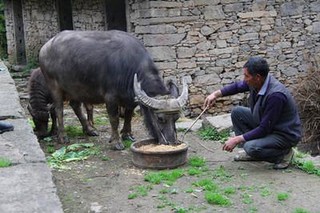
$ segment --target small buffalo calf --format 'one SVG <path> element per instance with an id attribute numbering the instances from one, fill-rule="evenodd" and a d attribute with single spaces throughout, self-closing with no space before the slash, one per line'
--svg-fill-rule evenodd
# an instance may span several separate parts
<path id="1" fill-rule="evenodd" d="M 53 102 L 52 96 L 48 88 L 43 74 L 42 73 L 40 68 L 37 68 L 32 71 L 28 84 L 29 102 L 27 108 L 31 115 L 35 126 L 34 131 L 38 138 L 41 139 L 48 136 L 57 135 L 57 117 L 55 112 L 55 108 Z M 82 110 L 75 110 L 82 107 L 77 107 L 81 103 L 70 100 L 69 105 L 73 108 L 78 118 L 82 125 L 84 133 L 91 136 L 97 136 L 98 134 L 95 130 L 93 126 L 93 105 L 89 104 L 83 104 L 86 109 L 87 113 L 87 119 L 83 114 Z M 48 130 L 49 117 L 51 117 L 52 123 L 50 133 Z"/>

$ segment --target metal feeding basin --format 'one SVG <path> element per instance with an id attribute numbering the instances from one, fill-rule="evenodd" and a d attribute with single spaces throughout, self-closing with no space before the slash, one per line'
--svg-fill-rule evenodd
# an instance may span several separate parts
<path id="1" fill-rule="evenodd" d="M 182 165 L 186 163 L 187 159 L 187 155 L 188 145 L 187 143 L 182 143 L 178 145 L 159 145 L 155 143 L 153 139 L 148 139 L 139 141 L 132 144 L 130 148 L 133 154 L 133 164 L 138 167 L 142 168 L 157 169 L 166 169 L 175 168 Z"/>

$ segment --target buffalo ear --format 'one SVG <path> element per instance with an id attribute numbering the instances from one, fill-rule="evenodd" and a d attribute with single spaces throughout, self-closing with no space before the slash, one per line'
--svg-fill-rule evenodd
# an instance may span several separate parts
<path id="1" fill-rule="evenodd" d="M 178 98 L 179 96 L 179 89 L 176 85 L 172 80 L 170 80 L 166 83 L 168 84 L 166 85 L 170 93 L 173 97 Z"/>

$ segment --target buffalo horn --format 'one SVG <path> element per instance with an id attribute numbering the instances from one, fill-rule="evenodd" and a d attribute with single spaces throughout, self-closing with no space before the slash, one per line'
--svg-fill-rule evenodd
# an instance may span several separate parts
<path id="1" fill-rule="evenodd" d="M 186 104 L 188 97 L 188 89 L 187 84 L 183 78 L 183 90 L 181 94 L 178 98 L 164 99 L 160 99 L 160 100 L 150 97 L 141 89 L 141 85 L 140 82 L 138 82 L 136 73 L 134 76 L 134 91 L 137 98 L 141 103 L 148 107 L 150 107 L 154 109 L 163 110 L 167 110 L 169 111 L 173 109 L 178 110 Z"/>

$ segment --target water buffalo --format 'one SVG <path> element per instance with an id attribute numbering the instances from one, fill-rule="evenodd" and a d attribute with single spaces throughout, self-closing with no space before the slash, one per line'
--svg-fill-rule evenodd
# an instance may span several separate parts
<path id="1" fill-rule="evenodd" d="M 34 131 L 38 138 L 42 138 L 53 135 L 57 134 L 57 128 L 56 115 L 51 94 L 45 80 L 44 76 L 39 68 L 37 68 L 32 70 L 28 83 L 29 103 L 27 108 L 31 115 L 35 125 Z M 93 106 L 89 104 L 84 104 L 86 109 L 88 118 L 86 119 L 82 112 L 82 111 L 76 113 L 80 121 L 83 125 L 83 130 L 85 134 L 95 136 L 99 134 L 94 130 L 93 125 Z M 51 117 L 52 124 L 50 132 L 48 132 L 48 127 L 49 117 Z M 70 106 L 74 108 L 74 103 L 70 100 Z M 79 107 L 75 107 L 77 109 Z"/>
<path id="2" fill-rule="evenodd" d="M 124 124 L 121 131 L 122 137 L 127 137 L 132 138 L 131 123 L 134 108 L 139 104 L 143 113 L 146 126 L 150 133 L 159 144 L 172 144 L 177 142 L 175 123 L 179 116 L 179 109 L 186 104 L 188 97 L 188 89 L 186 83 L 183 84 L 183 91 L 179 97 L 174 97 L 170 96 L 170 92 L 163 81 L 151 57 L 142 43 L 135 37 L 126 32 L 114 30 L 108 31 L 63 31 L 59 33 L 45 44 L 41 49 L 39 55 L 40 66 L 52 93 L 56 109 L 58 121 L 58 140 L 64 143 L 63 120 L 63 97 L 76 101 L 96 104 L 101 103 L 105 103 L 112 130 L 110 141 L 114 144 L 116 149 L 124 149 L 118 130 L 119 124 L 119 107 L 125 107 L 124 120 Z M 177 89 L 173 89 L 172 93 L 176 94 Z M 174 88 L 173 83 L 170 88 Z"/>

